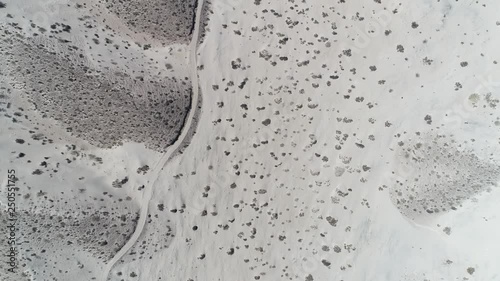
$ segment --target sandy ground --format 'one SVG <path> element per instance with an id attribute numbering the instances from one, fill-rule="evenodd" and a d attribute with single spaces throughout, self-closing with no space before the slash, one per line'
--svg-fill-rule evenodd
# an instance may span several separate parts
<path id="1" fill-rule="evenodd" d="M 141 280 L 281 280 L 499 280 L 499 273 L 493 263 L 498 253 L 496 213 L 490 202 L 498 201 L 498 117 L 495 100 L 498 89 L 494 78 L 498 73 L 494 34 L 499 33 L 492 7 L 485 8 L 478 4 L 421 2 L 417 3 L 368 2 L 344 4 L 312 3 L 235 3 L 214 0 L 207 36 L 200 48 L 200 87 L 205 101 L 198 131 L 184 154 L 170 162 L 159 180 L 150 204 L 151 217 L 133 253 L 113 270 L 117 280 L 132 280 L 130 274 Z M 165 242 L 167 249 L 141 246 L 155 244 L 157 234 L 167 227 L 174 230 L 174 237 Z"/>
<path id="2" fill-rule="evenodd" d="M 3 103 L 8 118 L 1 118 L 0 146 L 9 156 L 0 160 L 1 174 L 15 168 L 19 179 L 19 204 L 23 209 L 46 211 L 62 216 L 55 227 L 37 226 L 45 230 L 28 238 L 38 241 L 20 245 L 26 276 L 10 280 L 208 280 L 342 280 L 347 281 L 500 280 L 497 261 L 500 257 L 498 203 L 500 129 L 498 67 L 499 4 L 493 1 L 360 1 L 356 2 L 300 1 L 238 1 L 214 0 L 198 5 L 196 27 L 191 44 L 179 52 L 180 78 L 188 73 L 193 87 L 192 106 L 202 99 L 201 111 L 190 110 L 179 139 L 162 154 L 135 142 L 105 150 L 80 141 L 74 149 L 70 137 L 52 130 L 53 140 L 34 136 L 29 122 L 12 122 L 12 117 L 23 121 L 23 111 Z M 114 248 L 72 232 L 63 239 L 75 242 L 66 246 L 37 238 L 67 229 L 59 223 L 66 222 L 76 229 L 86 223 L 87 215 L 66 215 L 70 205 L 79 212 L 103 210 L 93 232 Z M 158 45 L 154 57 L 157 62 L 170 47 Z M 125 236 L 115 235 L 115 230 L 125 229 Z M 138 65 L 126 67 L 129 71 L 140 69 Z M 36 169 L 44 170 L 42 175 L 31 174 Z M 0 202 L 6 202 L 4 189 Z"/>

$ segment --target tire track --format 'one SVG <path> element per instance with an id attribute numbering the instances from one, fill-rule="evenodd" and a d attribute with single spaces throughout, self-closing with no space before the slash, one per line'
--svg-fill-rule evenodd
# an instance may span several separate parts
<path id="1" fill-rule="evenodd" d="M 179 148 L 187 136 L 192 124 L 199 98 L 199 85 L 198 81 L 196 52 L 197 52 L 199 34 L 201 23 L 201 16 L 203 8 L 203 0 L 198 0 L 197 6 L 195 27 L 189 47 L 190 47 L 190 60 L 189 62 L 193 89 L 193 93 L 191 103 L 191 108 L 185 124 L 179 137 L 173 145 L 169 147 L 167 152 L 163 154 L 151 173 L 153 181 L 145 191 L 145 193 L 140 202 L 142 206 L 139 219 L 135 230 L 133 234 L 127 242 L 113 258 L 109 261 L 104 270 L 103 281 L 109 280 L 109 274 L 114 266 L 131 248 L 136 242 L 142 233 L 144 228 L 149 208 L 149 203 L 153 193 L 153 188 L 158 180 L 159 174 L 165 167 L 170 158 Z"/>

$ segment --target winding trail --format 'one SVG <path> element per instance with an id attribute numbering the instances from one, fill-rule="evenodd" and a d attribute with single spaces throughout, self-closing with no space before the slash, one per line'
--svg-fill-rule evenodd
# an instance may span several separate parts
<path id="1" fill-rule="evenodd" d="M 141 208 L 138 222 L 135 231 L 127 242 L 105 266 L 102 281 L 110 280 L 108 278 L 111 271 L 114 266 L 131 248 L 136 242 L 142 233 L 144 228 L 149 209 L 149 203 L 153 193 L 154 187 L 159 177 L 159 173 L 163 170 L 171 156 L 177 151 L 187 136 L 192 125 L 199 98 L 199 88 L 197 68 L 197 55 L 198 41 L 201 24 L 202 13 L 204 0 L 197 0 L 197 7 L 195 25 L 191 41 L 189 45 L 190 56 L 189 57 L 189 64 L 192 82 L 192 92 L 191 107 L 182 130 L 181 134 L 173 145 L 168 148 L 167 152 L 164 153 L 151 172 L 151 177 L 149 181 L 153 180 L 145 190 L 144 194 L 140 201 Z"/>

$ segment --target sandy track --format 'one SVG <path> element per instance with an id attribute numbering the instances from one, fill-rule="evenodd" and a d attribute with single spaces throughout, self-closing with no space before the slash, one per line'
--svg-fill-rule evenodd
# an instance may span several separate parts
<path id="1" fill-rule="evenodd" d="M 185 139 L 188 136 L 189 130 L 192 125 L 199 97 L 199 91 L 197 69 L 197 61 L 196 56 L 200 27 L 201 14 L 203 9 L 203 0 L 198 0 L 195 25 L 190 44 L 190 68 L 193 91 L 190 111 L 183 128 L 181 134 L 177 140 L 160 159 L 153 169 L 151 175 L 149 187 L 145 189 L 145 193 L 139 203 L 142 207 L 136 229 L 133 234 L 127 242 L 113 258 L 108 263 L 104 271 L 102 280 L 108 280 L 109 275 L 113 267 L 132 247 L 136 242 L 143 231 L 149 209 L 149 203 L 153 193 L 153 189 L 159 177 L 159 173 L 164 169 L 171 156 L 178 150 Z"/>

